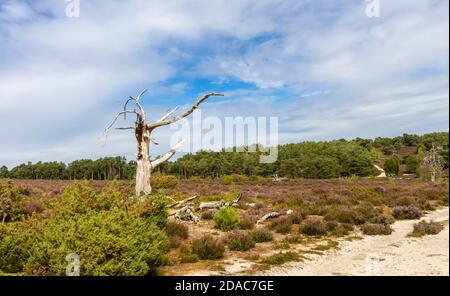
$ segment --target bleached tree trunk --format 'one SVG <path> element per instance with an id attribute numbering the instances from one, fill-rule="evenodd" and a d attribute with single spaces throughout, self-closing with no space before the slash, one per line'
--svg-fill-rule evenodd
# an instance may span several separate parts
<path id="1" fill-rule="evenodd" d="M 150 147 L 150 133 L 144 125 L 137 125 L 135 129 L 135 133 L 137 141 L 138 149 L 137 157 L 136 178 L 135 192 L 136 196 L 140 196 L 142 194 L 146 195 L 151 193 L 152 190 L 150 182 L 151 172 L 152 171 L 151 166 L 149 151 Z"/>
<path id="2" fill-rule="evenodd" d="M 178 108 L 178 107 L 168 111 L 166 114 L 159 119 L 151 123 L 147 123 L 146 113 L 140 102 L 141 96 L 145 93 L 145 89 L 137 98 L 131 97 L 124 103 L 124 110 L 118 113 L 110 125 L 105 130 L 105 135 L 121 115 L 123 115 L 126 121 L 126 114 L 133 114 L 137 117 L 134 126 L 130 126 L 117 128 L 123 130 L 134 129 L 137 142 L 137 156 L 136 179 L 135 191 L 136 197 L 140 197 L 150 194 L 152 190 L 150 181 L 152 171 L 172 157 L 180 147 L 183 141 L 180 142 L 161 157 L 152 161 L 150 159 L 150 144 L 153 143 L 157 145 L 158 143 L 151 138 L 151 132 L 156 128 L 161 126 L 168 125 L 190 115 L 201 103 L 211 96 L 223 96 L 223 94 L 210 93 L 205 95 L 198 99 L 192 107 L 180 115 L 169 118 Z M 131 110 L 127 109 L 127 106 L 130 101 L 134 101 L 137 109 Z"/>

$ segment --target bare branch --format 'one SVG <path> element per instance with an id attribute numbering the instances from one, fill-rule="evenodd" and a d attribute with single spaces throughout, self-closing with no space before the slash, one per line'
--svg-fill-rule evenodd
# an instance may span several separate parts
<path id="1" fill-rule="evenodd" d="M 194 196 L 184 199 L 180 201 L 174 201 L 172 204 L 168 205 L 168 208 L 176 207 L 180 207 L 184 206 L 184 205 L 192 200 L 197 198 L 198 196 L 199 195 L 194 195 Z"/>
<path id="2" fill-rule="evenodd" d="M 161 122 L 165 120 L 176 111 L 179 107 L 179 106 L 174 107 L 176 108 L 170 109 L 166 112 L 167 113 L 155 122 Z"/>
<path id="3" fill-rule="evenodd" d="M 114 129 L 120 130 L 124 130 L 135 129 L 135 126 L 129 126 L 125 127 L 118 127 Z"/>
<path id="4" fill-rule="evenodd" d="M 149 89 L 144 89 L 138 96 L 136 100 L 139 101 L 141 99 L 142 95 L 146 93 L 148 90 Z"/>
<path id="5" fill-rule="evenodd" d="M 126 110 L 126 108 L 129 102 L 133 100 L 140 110 L 142 115 L 145 121 L 146 117 L 146 114 L 144 109 L 140 103 L 139 101 L 141 98 L 144 93 L 145 95 L 145 91 L 146 93 L 148 89 L 145 89 L 139 94 L 137 98 L 135 98 L 131 96 L 127 100 L 124 105 L 124 110 Z M 126 112 L 124 115 L 124 119 L 126 120 Z"/>
<path id="6" fill-rule="evenodd" d="M 149 124 L 147 128 L 152 129 L 161 126 L 167 125 L 177 121 L 191 114 L 201 103 L 207 99 L 212 96 L 224 96 L 224 94 L 214 93 L 208 93 L 196 101 L 194 105 L 183 113 L 177 116 L 170 119 L 165 119 L 161 121 L 159 121 L 159 120 Z"/>
<path id="7" fill-rule="evenodd" d="M 165 154 L 159 158 L 153 161 L 151 161 L 150 166 L 151 164 L 151 169 L 153 170 L 163 163 L 167 161 L 180 149 L 182 144 L 183 144 L 184 140 L 179 141 L 176 146 L 171 149 Z"/>
<path id="8" fill-rule="evenodd" d="M 126 110 L 119 112 L 114 119 L 105 129 L 104 133 L 106 134 L 109 130 L 115 123 L 119 117 L 123 114 L 132 113 L 137 115 L 138 113 L 134 110 Z"/>

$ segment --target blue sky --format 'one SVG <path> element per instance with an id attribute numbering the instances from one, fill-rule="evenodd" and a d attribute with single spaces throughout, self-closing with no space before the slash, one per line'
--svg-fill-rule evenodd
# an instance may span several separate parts
<path id="1" fill-rule="evenodd" d="M 63 0 L 11 1 L 0 0 L 0 133 L 0 164 L 11 166 L 27 161 L 48 160 L 68 161 L 81 158 L 94 158 L 110 155 L 125 155 L 129 160 L 135 157 L 135 145 L 132 133 L 116 131 L 111 134 L 106 145 L 99 139 L 106 124 L 121 107 L 121 102 L 130 95 L 135 95 L 145 88 L 150 88 L 144 100 L 148 114 L 154 118 L 162 115 L 166 109 L 178 105 L 185 108 L 201 94 L 208 91 L 224 92 L 226 97 L 212 99 L 202 106 L 203 116 L 277 116 L 279 120 L 279 139 L 280 143 L 343 138 L 387 136 L 448 130 L 449 76 L 449 4 L 447 0 L 380 0 L 380 18 L 368 18 L 365 12 L 368 2 L 361 0 L 324 1 L 270 0 L 148 1 L 80 0 L 80 18 L 68 18 L 65 13 L 68 2 Z M 164 127 L 155 135 L 162 144 L 154 148 L 154 156 L 167 150 L 171 131 Z"/>

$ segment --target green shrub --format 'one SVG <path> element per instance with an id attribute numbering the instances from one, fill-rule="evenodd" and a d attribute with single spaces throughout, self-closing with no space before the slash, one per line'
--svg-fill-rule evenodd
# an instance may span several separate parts
<path id="1" fill-rule="evenodd" d="M 180 261 L 182 263 L 194 263 L 198 261 L 199 259 L 198 255 L 193 253 L 192 254 L 192 249 L 189 245 L 183 244 L 181 245 L 180 246 L 180 254 L 181 252 Z"/>
<path id="2" fill-rule="evenodd" d="M 0 271 L 10 273 L 15 273 L 22 272 L 25 265 L 32 254 L 31 249 L 34 244 L 41 240 L 40 224 L 39 220 L 31 219 L 23 222 L 13 222 L 2 224 L 0 224 Z"/>
<path id="3" fill-rule="evenodd" d="M 233 208 L 226 206 L 227 207 L 223 207 L 214 215 L 213 219 L 215 222 L 215 226 L 219 229 L 223 230 L 224 231 L 228 231 L 233 229 L 236 228 L 240 220 L 239 216 Z"/>
<path id="4" fill-rule="evenodd" d="M 196 254 L 199 258 L 204 260 L 209 259 L 215 259 L 222 258 L 225 250 L 224 244 L 221 240 L 214 238 L 210 235 L 207 235 L 197 239 L 192 242 L 192 253 Z"/>
<path id="5" fill-rule="evenodd" d="M 361 226 L 361 228 L 362 232 L 367 235 L 390 235 L 392 232 L 393 231 L 390 225 L 386 224 L 381 224 L 367 223 Z"/>
<path id="6" fill-rule="evenodd" d="M 65 259 L 67 254 L 74 253 L 80 257 L 80 275 L 144 275 L 154 273 L 157 266 L 165 262 L 165 254 L 168 248 L 168 244 L 165 234 L 153 224 L 142 218 L 136 218 L 119 209 L 114 209 L 109 211 L 96 212 L 92 211 L 76 216 L 71 219 L 50 220 L 46 221 L 41 240 L 31 246 L 31 255 L 25 266 L 25 271 L 31 274 L 42 268 L 50 270 L 54 275 L 64 275 L 67 264 Z"/>
<path id="7" fill-rule="evenodd" d="M 444 225 L 441 223 L 435 222 L 433 221 L 427 222 L 423 220 L 418 223 L 414 224 L 413 229 L 413 231 L 408 236 L 419 237 L 426 235 L 435 235 L 442 231 L 444 229 Z"/>
<path id="8" fill-rule="evenodd" d="M 300 232 L 306 235 L 323 235 L 327 233 L 327 227 L 325 223 L 322 218 L 323 217 L 307 217 L 302 223 L 300 226 Z"/>
<path id="9" fill-rule="evenodd" d="M 175 188 L 178 182 L 178 180 L 175 176 L 169 175 L 163 175 L 156 173 L 158 174 L 152 174 L 150 181 L 153 190 L 154 189 L 161 189 L 163 188 L 168 189 Z"/>
<path id="10" fill-rule="evenodd" d="M 245 219 L 244 220 L 240 220 L 240 222 L 238 224 L 238 228 L 241 229 L 245 230 L 252 229 L 256 226 L 255 225 L 251 220 Z"/>
<path id="11" fill-rule="evenodd" d="M 414 206 L 410 205 L 408 206 L 394 206 L 392 214 L 395 219 L 419 219 L 422 215 L 422 213 L 420 209 Z"/>
<path id="12" fill-rule="evenodd" d="M 223 180 L 224 184 L 229 185 L 235 184 L 234 183 L 234 181 L 233 176 L 229 175 L 225 175 L 227 176 L 223 176 Z"/>
<path id="13" fill-rule="evenodd" d="M 403 158 L 403 162 L 406 166 L 406 173 L 411 173 L 415 174 L 418 171 L 420 163 L 419 159 L 416 156 L 408 155 Z"/>
<path id="14" fill-rule="evenodd" d="M 401 162 L 399 158 L 397 156 L 393 156 L 385 162 L 384 167 L 384 169 L 386 173 L 386 175 L 391 176 L 398 176 L 400 173 L 400 166 Z"/>
<path id="15" fill-rule="evenodd" d="M 266 228 L 259 228 L 252 230 L 250 233 L 253 239 L 256 243 L 268 242 L 273 240 L 273 236 L 270 230 Z"/>
<path id="16" fill-rule="evenodd" d="M 166 233 L 169 237 L 174 236 L 178 237 L 182 239 L 187 239 L 189 235 L 187 226 L 181 223 L 174 221 L 169 221 L 165 227 L 165 229 Z"/>
<path id="17" fill-rule="evenodd" d="M 146 219 L 148 222 L 153 223 L 162 229 L 166 226 L 168 219 L 168 212 L 167 210 L 168 200 L 166 196 L 160 193 L 158 193 L 147 196 L 145 201 L 136 203 L 134 206 L 133 211 L 136 216 Z"/>
<path id="18" fill-rule="evenodd" d="M 274 265 L 280 265 L 290 261 L 298 261 L 300 258 L 299 254 L 294 252 L 289 251 L 282 253 L 282 252 L 266 257 L 261 260 L 261 263 L 265 264 Z"/>
<path id="19" fill-rule="evenodd" d="M 190 253 L 188 254 L 182 254 L 180 259 L 181 263 L 193 263 L 198 262 L 199 258 L 198 259 L 198 255 Z"/>
<path id="20" fill-rule="evenodd" d="M 290 232 L 292 227 L 292 219 L 288 216 L 283 216 L 272 220 L 271 225 L 270 223 L 270 228 L 279 233 L 285 234 Z"/>
<path id="21" fill-rule="evenodd" d="M 254 247 L 255 246 L 255 242 L 250 234 L 246 232 L 237 230 L 233 231 L 227 235 L 226 241 L 228 246 L 230 250 L 239 251 L 246 251 Z"/>
<path id="22" fill-rule="evenodd" d="M 5 181 L 0 181 L 0 222 L 13 221 L 18 220 L 25 212 L 23 205 L 23 196 L 20 191 L 13 183 L 10 179 Z"/>
<path id="23" fill-rule="evenodd" d="M 81 181 L 70 185 L 65 188 L 60 198 L 55 206 L 57 214 L 62 219 L 69 218 L 77 214 L 84 214 L 92 210 L 100 211 L 101 210 L 108 210 L 113 207 L 115 200 L 109 200 L 107 194 L 101 195 L 97 194 L 91 187 L 88 181 Z"/>

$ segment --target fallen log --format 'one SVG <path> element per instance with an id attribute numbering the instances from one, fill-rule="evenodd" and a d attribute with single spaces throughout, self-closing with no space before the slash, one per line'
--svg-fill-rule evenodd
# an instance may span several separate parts
<path id="1" fill-rule="evenodd" d="M 281 215 L 281 213 L 277 212 L 272 212 L 268 213 L 264 215 L 259 219 L 257 220 L 256 224 L 258 224 L 262 223 L 268 219 L 271 218 L 277 217 Z"/>
<path id="2" fill-rule="evenodd" d="M 195 215 L 192 208 L 188 206 L 184 206 L 175 213 L 174 216 L 176 220 L 191 221 L 192 221 L 195 223 L 196 223 L 201 220 L 200 219 L 199 217 Z"/>
<path id="3" fill-rule="evenodd" d="M 192 200 L 197 198 L 198 196 L 199 195 L 195 195 L 193 196 L 180 201 L 177 201 L 169 205 L 168 204 L 168 208 L 178 207 L 182 207 L 183 206 L 190 201 L 192 201 Z"/>
<path id="4" fill-rule="evenodd" d="M 267 219 L 274 218 L 278 217 L 282 215 L 289 215 L 293 213 L 293 210 L 290 209 L 285 212 L 271 212 L 264 215 L 259 219 L 256 222 L 257 225 L 262 223 L 266 221 Z"/>
<path id="5" fill-rule="evenodd" d="M 235 207 L 238 206 L 238 202 L 239 202 L 242 196 L 242 194 L 240 193 L 237 198 L 231 201 L 225 202 L 227 201 L 221 200 L 220 201 L 204 202 L 200 203 L 199 208 L 200 209 L 204 209 L 219 208 L 223 206 L 231 206 Z"/>

